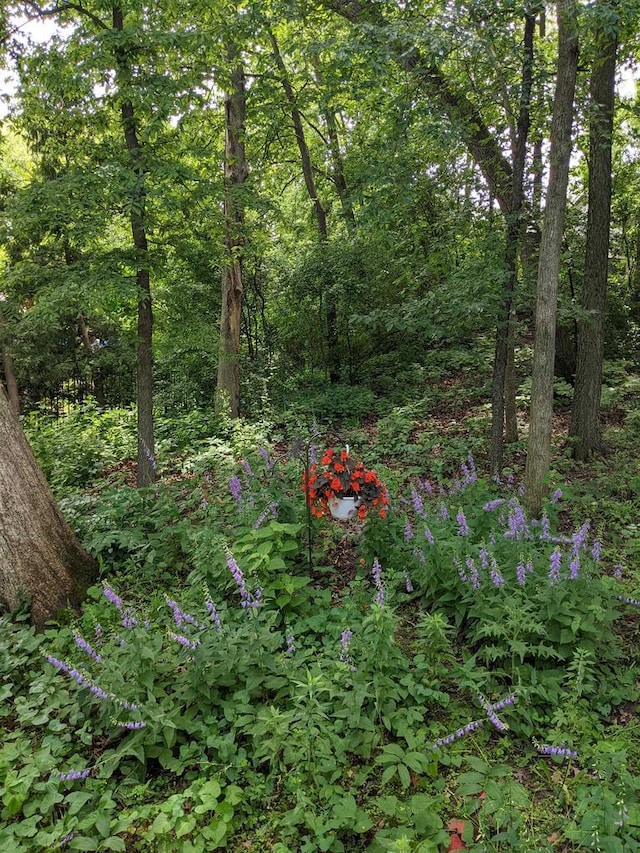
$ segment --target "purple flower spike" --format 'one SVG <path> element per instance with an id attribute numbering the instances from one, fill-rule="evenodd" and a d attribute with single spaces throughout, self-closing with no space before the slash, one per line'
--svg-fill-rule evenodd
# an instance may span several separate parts
<path id="1" fill-rule="evenodd" d="M 592 544 L 591 555 L 594 562 L 599 562 L 601 558 L 602 548 L 600 541 L 596 538 L 594 539 Z"/>
<path id="2" fill-rule="evenodd" d="M 116 725 L 121 728 L 129 730 L 137 730 L 146 727 L 146 722 L 142 720 L 136 721 L 130 721 L 120 722 L 116 721 Z"/>
<path id="3" fill-rule="evenodd" d="M 65 773 L 59 773 L 58 776 L 59 779 L 65 781 L 70 781 L 81 780 L 85 779 L 89 776 L 92 771 L 92 768 L 90 768 L 80 771 L 72 771 Z"/>
<path id="4" fill-rule="evenodd" d="M 207 595 L 205 602 L 205 605 L 209 614 L 211 620 L 219 631 L 223 630 L 222 629 L 222 625 L 220 617 L 214 604 L 210 597 Z"/>
<path id="5" fill-rule="evenodd" d="M 124 605 L 122 600 L 109 585 L 105 584 L 103 588 L 103 593 L 108 600 L 119 610 L 121 611 Z"/>
<path id="6" fill-rule="evenodd" d="M 413 530 L 409 521 L 406 521 L 404 528 L 404 541 L 408 541 L 414 538 Z"/>
<path id="7" fill-rule="evenodd" d="M 424 531 L 424 535 L 427 540 L 432 546 L 435 542 L 433 534 L 429 528 L 425 527 Z"/>
<path id="8" fill-rule="evenodd" d="M 183 647 L 195 650 L 200 644 L 200 640 L 192 640 L 185 636 L 180 634 L 170 633 L 171 638 Z"/>
<path id="9" fill-rule="evenodd" d="M 468 536 L 470 532 L 466 519 L 465 515 L 462 509 L 460 509 L 457 514 L 458 530 L 458 534 L 461 536 Z"/>
<path id="10" fill-rule="evenodd" d="M 495 499 L 488 502 L 482 507 L 485 512 L 491 512 L 493 511 L 504 503 L 504 499 Z"/>
<path id="11" fill-rule="evenodd" d="M 77 646 L 82 650 L 90 657 L 94 660 L 99 663 L 103 660 L 101 657 L 84 638 L 81 637 L 78 633 L 74 632 L 73 634 L 74 640 Z"/>
<path id="12" fill-rule="evenodd" d="M 287 639 L 287 645 L 286 654 L 290 656 L 294 654 L 296 649 L 295 648 L 295 638 L 292 633 L 287 636 L 286 641 Z"/>
<path id="13" fill-rule="evenodd" d="M 578 757 L 578 753 L 570 749 L 563 746 L 555 746 L 543 744 L 536 747 L 538 752 L 543 755 L 576 758 Z"/>
<path id="14" fill-rule="evenodd" d="M 551 504 L 557 504 L 560 500 L 562 497 L 563 493 L 561 489 L 556 489 L 553 494 L 550 500 Z"/>
<path id="15" fill-rule="evenodd" d="M 417 516 L 422 517 L 424 514 L 424 505 L 421 497 L 415 487 L 412 487 L 411 492 L 411 497 L 414 510 Z"/>
<path id="16" fill-rule="evenodd" d="M 505 581 L 500 572 L 497 566 L 495 559 L 492 559 L 491 564 L 491 568 L 490 575 L 493 585 L 498 588 L 504 586 Z"/>
<path id="17" fill-rule="evenodd" d="M 409 575 L 408 572 L 405 571 L 404 575 L 406 592 L 410 594 L 414 591 L 414 588 Z"/>
<path id="18" fill-rule="evenodd" d="M 551 554 L 550 563 L 550 569 L 548 575 L 551 586 L 560 580 L 560 568 L 562 556 L 560 549 L 556 548 Z"/>
<path id="19" fill-rule="evenodd" d="M 238 477 L 235 475 L 230 478 L 229 483 L 229 488 L 232 496 L 238 505 L 242 505 L 242 486 L 240 481 Z"/>
<path id="20" fill-rule="evenodd" d="M 478 698 L 481 705 L 485 711 L 489 720 L 496 729 L 503 732 L 508 730 L 509 726 L 500 720 L 495 712 L 495 706 L 488 702 L 482 694 L 478 694 Z"/>
<path id="21" fill-rule="evenodd" d="M 524 586 L 526 582 L 526 570 L 521 560 L 516 567 L 516 575 L 517 581 L 519 585 Z"/>

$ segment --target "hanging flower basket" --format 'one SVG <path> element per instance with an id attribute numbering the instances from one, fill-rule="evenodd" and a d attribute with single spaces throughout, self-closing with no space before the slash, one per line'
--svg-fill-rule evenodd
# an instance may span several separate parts
<path id="1" fill-rule="evenodd" d="M 330 512 L 334 518 L 345 519 L 354 518 L 365 519 L 369 511 L 377 511 L 381 517 L 385 517 L 389 501 L 386 487 L 380 480 L 375 471 L 366 468 L 361 461 L 355 461 L 347 450 L 337 451 L 329 447 L 323 455 L 320 463 L 313 463 L 304 471 L 302 484 L 308 504 L 313 515 L 319 518 Z M 339 501 L 350 499 L 347 504 L 340 505 Z"/>

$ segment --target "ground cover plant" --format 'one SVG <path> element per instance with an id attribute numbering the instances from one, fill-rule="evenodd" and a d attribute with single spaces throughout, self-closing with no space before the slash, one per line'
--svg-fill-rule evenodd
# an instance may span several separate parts
<path id="1" fill-rule="evenodd" d="M 389 495 L 388 512 L 341 524 L 308 512 L 302 474 L 342 438 L 321 430 L 269 444 L 266 426 L 218 423 L 201 439 L 201 422 L 194 417 L 181 449 L 174 443 L 158 461 L 165 477 L 146 491 L 125 486 L 106 451 L 104 477 L 88 490 L 66 488 L 65 511 L 102 566 L 102 582 L 91 589 L 85 608 L 38 634 L 17 614 L 2 616 L 1 640 L 0 846 L 16 853 L 39 850 L 191 851 L 226 850 L 318 851 L 575 850 L 629 851 L 640 848 L 638 793 L 637 653 L 640 588 L 631 561 L 634 545 L 618 548 L 633 508 L 633 466 L 618 468 L 617 495 L 628 489 L 628 508 L 615 527 L 613 502 L 592 507 L 587 481 L 562 482 L 562 457 L 558 457 L 551 496 L 539 519 L 528 518 L 520 505 L 517 466 L 499 482 L 492 481 L 469 452 L 450 465 L 448 455 L 418 460 L 419 435 L 414 436 L 410 458 L 382 456 L 375 432 L 352 430 L 360 442 L 351 454 L 374 466 Z M 593 474 L 601 495 L 611 483 L 596 466 Z M 59 425 L 68 443 L 80 419 Z"/>

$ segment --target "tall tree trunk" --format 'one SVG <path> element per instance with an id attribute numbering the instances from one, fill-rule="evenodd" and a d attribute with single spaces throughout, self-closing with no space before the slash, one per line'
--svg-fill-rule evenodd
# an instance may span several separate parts
<path id="1" fill-rule="evenodd" d="M 533 75 L 535 15 L 530 13 L 525 16 L 519 114 L 513 148 L 513 159 L 511 175 L 511 196 L 504 210 L 506 222 L 505 255 L 506 276 L 502 297 L 502 306 L 497 327 L 492 385 L 492 436 L 490 454 L 490 466 L 493 474 L 499 474 L 502 467 L 504 430 L 506 425 L 507 440 L 517 440 L 517 421 L 516 417 L 514 361 L 515 329 L 515 309 L 514 302 L 518 281 L 518 250 L 521 242 L 526 150 L 530 124 L 530 110 Z"/>
<path id="2" fill-rule="evenodd" d="M 559 0 L 557 5 L 558 25 L 558 60 L 550 143 L 550 173 L 541 240 L 537 288 L 535 341 L 533 362 L 530 413 L 530 427 L 525 475 L 525 502 L 531 514 L 539 514 L 546 489 L 545 479 L 549 471 L 551 454 L 554 366 L 558 279 L 562 245 L 572 142 L 571 137 L 578 53 L 577 14 L 577 0 Z"/>
<path id="3" fill-rule="evenodd" d="M 17 417 L 20 413 L 20 403 L 17 379 L 15 375 L 11 353 L 8 342 L 3 337 L 2 333 L 5 331 L 6 324 L 2 313 L 0 310 L 0 338 L 3 338 L 0 342 L 0 348 L 2 352 L 2 362 L 7 395 L 10 408 Z"/>
<path id="4" fill-rule="evenodd" d="M 226 257 L 222 273 L 222 294 L 220 332 L 220 348 L 217 381 L 217 406 L 226 408 L 233 419 L 240 414 L 240 345 L 243 292 L 242 265 L 242 251 L 244 240 L 244 208 L 241 195 L 248 173 L 244 141 L 246 114 L 246 99 L 244 70 L 238 59 L 238 49 L 231 45 L 228 50 L 228 61 L 232 68 L 230 92 L 225 96 L 224 216 Z"/>
<path id="5" fill-rule="evenodd" d="M 577 361 L 572 415 L 569 434 L 574 439 L 573 454 L 578 461 L 586 461 L 592 454 L 604 451 L 599 421 L 604 347 L 604 318 L 607 288 L 611 208 L 611 151 L 613 128 L 617 38 L 603 27 L 600 36 L 602 41 L 601 54 L 595 60 L 590 80 L 588 217 L 587 226 L 584 276 L 581 297 L 581 313 L 578 323 Z M 612 7 L 612 0 L 600 0 L 601 7 Z"/>
<path id="6" fill-rule="evenodd" d="M 87 588 L 97 575 L 97 565 L 82 549 L 68 525 L 60 513 L 46 481 L 35 460 L 17 419 L 11 410 L 4 392 L 0 386 L 0 603 L 10 609 L 17 607 L 24 595 L 30 599 L 32 620 L 38 625 L 55 616 L 60 609 L 69 606 L 77 607 L 84 596 Z"/>
<path id="7" fill-rule="evenodd" d="M 147 234 L 145 225 L 146 193 L 142 159 L 143 151 L 138 135 L 137 121 L 133 104 L 126 90 L 132 81 L 128 53 L 121 44 L 117 44 L 115 50 L 118 88 L 121 94 L 121 118 L 125 140 L 136 185 L 130 198 L 130 224 L 137 264 L 136 278 L 137 290 L 137 428 L 138 440 L 137 463 L 137 486 L 145 486 L 154 482 L 156 475 L 154 436 L 153 391 L 153 320 Z M 112 22 L 114 30 L 121 33 L 124 29 L 123 13 L 121 5 L 115 4 L 112 10 Z"/>
<path id="8" fill-rule="evenodd" d="M 306 189 L 313 204 L 318 231 L 321 251 L 325 252 L 328 239 L 328 228 L 326 211 L 319 197 L 316 187 L 311 157 L 306 140 L 301 114 L 297 106 L 297 99 L 291 83 L 274 34 L 269 31 L 274 59 L 280 75 L 280 79 L 289 107 L 297 144 L 300 155 L 303 175 Z M 330 381 L 335 384 L 340 378 L 340 357 L 338 343 L 338 313 L 336 297 L 328 277 L 323 275 L 322 294 L 324 299 L 327 336 L 327 357 Z"/>

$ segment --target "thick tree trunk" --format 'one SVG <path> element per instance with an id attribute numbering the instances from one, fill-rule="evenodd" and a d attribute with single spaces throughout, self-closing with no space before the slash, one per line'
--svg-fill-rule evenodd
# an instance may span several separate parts
<path id="1" fill-rule="evenodd" d="M 525 503 L 532 514 L 539 515 L 546 488 L 545 479 L 549 471 L 551 454 L 555 337 L 558 279 L 562 246 L 570 160 L 572 145 L 571 136 L 578 53 L 577 16 L 577 0 L 559 0 L 557 7 L 558 21 L 558 55 L 557 78 L 552 120 L 550 147 L 550 174 L 543 225 L 538 273 L 535 336 L 530 413 L 530 427 L 525 475 Z"/>
<path id="2" fill-rule="evenodd" d="M 594 454 L 604 451 L 599 420 L 604 349 L 604 320 L 607 287 L 611 209 L 611 151 L 613 128 L 617 39 L 603 33 L 604 39 L 601 55 L 595 61 L 590 80 L 590 105 L 589 126 L 590 130 L 588 212 L 584 276 L 581 297 L 581 313 L 578 323 L 577 361 L 572 416 L 569 434 L 574 440 L 573 453 L 577 460 L 584 461 Z"/>
<path id="3" fill-rule="evenodd" d="M 237 49 L 233 46 L 228 49 L 228 60 L 233 69 L 231 77 L 231 90 L 225 99 L 224 211 L 225 219 L 225 243 L 226 259 L 222 274 L 222 294 L 220 332 L 220 346 L 217 381 L 217 406 L 226 408 L 232 418 L 238 418 L 240 411 L 240 345 L 243 296 L 242 261 L 242 250 L 244 242 L 244 208 L 241 197 L 242 188 L 248 176 L 244 139 L 246 115 L 246 99 L 244 70 L 237 58 Z"/>
<path id="4" fill-rule="evenodd" d="M 9 346 L 4 337 L 0 342 L 0 347 L 2 354 L 2 364 L 7 395 L 10 407 L 16 416 L 20 414 L 20 404 L 17 379 L 14 372 L 13 363 Z M 4 331 L 5 321 L 2 312 L 0 310 L 0 333 Z"/>
<path id="5" fill-rule="evenodd" d="M 97 575 L 97 565 L 82 549 L 57 507 L 48 485 L 34 458 L 17 419 L 11 410 L 4 392 L 0 386 L 0 601 L 5 608 L 14 609 L 26 597 L 30 599 L 32 619 L 38 626 L 54 616 L 61 608 L 78 606 L 85 594 L 87 588 Z"/>
<path id="6" fill-rule="evenodd" d="M 121 117 L 125 140 L 135 180 L 135 186 L 130 199 L 130 225 L 137 261 L 136 281 L 137 289 L 137 431 L 138 439 L 137 466 L 137 485 L 142 487 L 153 483 L 156 477 L 156 467 L 154 451 L 153 378 L 153 320 L 147 236 L 145 224 L 146 194 L 142 159 L 143 149 L 138 137 L 137 122 L 133 105 L 126 90 L 131 81 L 131 74 L 128 53 L 120 44 L 115 49 L 118 88 L 121 94 Z M 117 3 L 112 9 L 112 24 L 115 31 L 120 32 L 124 30 L 123 10 Z"/>

